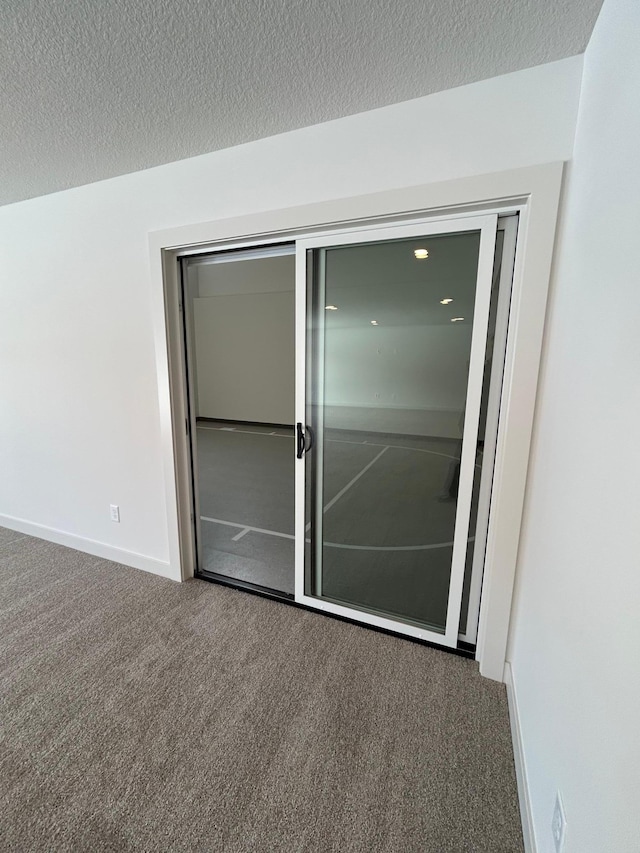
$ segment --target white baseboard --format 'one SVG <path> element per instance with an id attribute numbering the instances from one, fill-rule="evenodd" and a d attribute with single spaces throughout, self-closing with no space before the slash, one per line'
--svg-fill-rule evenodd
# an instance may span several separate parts
<path id="1" fill-rule="evenodd" d="M 513 675 L 511 664 L 507 661 L 504 668 L 504 682 L 506 686 L 516 774 L 525 853 L 537 853 L 537 847 L 533 823 L 527 774 L 526 769 L 516 690 Z"/>
<path id="2" fill-rule="evenodd" d="M 24 534 L 52 542 L 102 558 L 174 580 L 181 580 L 168 562 L 123 549 L 101 542 L 66 532 L 22 519 L 0 514 L 0 525 Z"/>

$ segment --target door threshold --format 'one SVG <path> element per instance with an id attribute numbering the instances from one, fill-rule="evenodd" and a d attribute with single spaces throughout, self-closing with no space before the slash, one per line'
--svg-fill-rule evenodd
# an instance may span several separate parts
<path id="1" fill-rule="evenodd" d="M 268 587 L 257 584 L 228 577 L 214 572 L 202 571 L 197 571 L 194 575 L 195 579 L 203 580 L 227 586 L 263 597 L 273 599 L 287 603 L 295 603 L 294 595 Z"/>
<path id="2" fill-rule="evenodd" d="M 433 642 L 424 640 L 391 630 L 367 624 L 354 619 L 325 611 L 321 611 L 313 607 L 296 602 L 293 595 L 277 590 L 248 582 L 234 579 L 212 572 L 201 571 L 195 573 L 194 578 L 208 582 L 221 585 L 269 599 L 332 619 L 354 625 L 363 629 L 370 630 L 457 656 L 469 659 L 475 659 L 475 647 L 461 640 L 455 648 L 443 646 Z"/>

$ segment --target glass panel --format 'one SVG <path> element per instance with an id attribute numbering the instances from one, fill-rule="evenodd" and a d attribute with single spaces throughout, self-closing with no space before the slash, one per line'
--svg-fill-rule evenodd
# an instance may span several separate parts
<path id="1" fill-rule="evenodd" d="M 294 310 L 295 260 L 292 247 L 269 257 L 257 250 L 200 257 L 185 263 L 183 278 L 190 402 L 192 411 L 192 436 L 199 570 L 294 595 L 294 474 L 295 456 L 294 421 L 295 327 Z"/>
<path id="2" fill-rule="evenodd" d="M 307 467 L 315 489 L 315 514 L 308 519 L 309 535 L 313 542 L 305 592 L 342 604 L 444 632 L 447 611 L 480 240 L 480 231 L 328 248 L 314 252 L 314 288 L 310 295 L 311 315 L 309 417 L 317 432 L 315 450 L 308 456 Z"/>

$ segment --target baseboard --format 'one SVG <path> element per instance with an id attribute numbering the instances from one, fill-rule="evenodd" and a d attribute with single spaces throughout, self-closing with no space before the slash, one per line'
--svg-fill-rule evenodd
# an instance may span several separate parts
<path id="1" fill-rule="evenodd" d="M 118 563 L 174 580 L 179 580 L 169 563 L 141 554 L 116 547 L 111 545 L 22 519 L 6 515 L 0 513 L 0 525 L 27 535 L 42 539 Z"/>
<path id="2" fill-rule="evenodd" d="M 207 423 L 217 423 L 264 427 L 271 428 L 284 429 L 294 431 L 295 429 L 295 425 L 270 422 L 265 422 L 217 418 L 206 416 L 196 416 L 196 422 L 198 423 L 202 422 Z"/>
<path id="3" fill-rule="evenodd" d="M 504 673 L 504 682 L 506 686 L 516 774 L 525 853 L 537 853 L 537 847 L 534 830 L 525 760 L 516 690 L 510 662 L 505 662 Z"/>

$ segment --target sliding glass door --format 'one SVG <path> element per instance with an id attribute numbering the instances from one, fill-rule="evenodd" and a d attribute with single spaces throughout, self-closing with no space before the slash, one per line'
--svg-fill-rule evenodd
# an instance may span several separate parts
<path id="1" fill-rule="evenodd" d="M 451 647 L 475 643 L 495 449 L 517 218 L 498 221 L 496 214 L 352 229 L 267 245 L 202 253 L 182 260 L 182 295 L 191 442 L 194 534 L 199 575 Z"/>
<path id="2" fill-rule="evenodd" d="M 313 607 L 450 646 L 457 645 L 465 566 L 473 542 L 470 521 L 480 450 L 478 442 L 497 219 L 494 215 L 362 230 L 296 241 L 297 360 L 296 601 Z"/>

